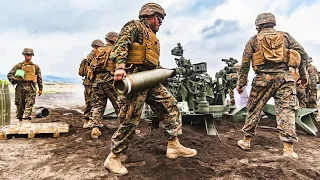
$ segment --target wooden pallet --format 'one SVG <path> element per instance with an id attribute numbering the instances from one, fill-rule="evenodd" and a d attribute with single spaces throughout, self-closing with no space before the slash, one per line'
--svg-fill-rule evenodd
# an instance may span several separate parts
<path id="1" fill-rule="evenodd" d="M 0 130 L 0 139 L 8 139 L 8 136 L 13 135 L 11 136 L 20 135 L 28 135 L 28 138 L 34 138 L 36 134 L 53 134 L 53 137 L 59 137 L 61 133 L 65 133 L 69 131 L 69 124 L 63 122 L 61 123 L 20 123 L 16 125 L 11 125 L 2 127 Z"/>

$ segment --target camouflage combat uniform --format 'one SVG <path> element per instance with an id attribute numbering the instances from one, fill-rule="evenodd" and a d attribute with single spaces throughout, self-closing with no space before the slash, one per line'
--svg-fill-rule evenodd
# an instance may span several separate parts
<path id="1" fill-rule="evenodd" d="M 120 126 L 113 136 L 111 149 L 113 153 L 119 153 L 127 149 L 129 144 L 133 137 L 136 127 L 139 123 L 141 114 L 143 109 L 144 102 L 150 105 L 151 109 L 158 115 L 163 117 L 160 122 L 160 126 L 165 129 L 172 139 L 183 132 L 181 128 L 182 125 L 180 112 L 179 112 L 176 99 L 171 95 L 163 85 L 159 84 L 156 86 L 142 90 L 138 92 L 133 92 L 127 95 L 120 96 L 120 113 L 119 111 Z M 146 21 L 143 19 L 139 21 L 130 21 L 122 28 L 115 46 L 110 55 L 110 58 L 116 62 L 116 69 L 125 68 L 125 66 L 130 68 L 126 69 L 126 73 L 129 74 L 147 70 L 149 69 L 144 65 L 135 65 L 126 63 L 128 54 L 133 43 L 137 43 L 142 44 L 145 31 L 151 31 L 151 30 Z M 147 33 L 145 38 L 149 38 L 150 33 L 149 34 Z"/>
<path id="2" fill-rule="evenodd" d="M 35 104 L 36 92 L 37 91 L 36 84 L 38 84 L 38 87 L 41 92 L 43 88 L 42 80 L 41 71 L 38 65 L 35 64 L 31 62 L 27 65 L 34 65 L 35 67 L 35 74 L 37 77 L 37 83 L 36 83 L 32 81 L 25 81 L 23 78 L 19 77 L 15 77 L 15 74 L 18 69 L 22 69 L 24 62 L 23 62 L 16 64 L 10 71 L 7 76 L 10 82 L 14 85 L 16 85 L 15 90 L 15 104 L 17 107 L 16 114 L 16 118 L 21 120 L 22 118 L 25 119 L 31 119 L 32 109 L 33 105 Z"/>
<path id="3" fill-rule="evenodd" d="M 301 87 L 300 84 L 296 84 L 297 94 L 298 103 L 301 108 L 307 108 L 307 100 L 306 89 L 305 87 Z"/>
<path id="4" fill-rule="evenodd" d="M 296 83 L 297 98 L 298 102 L 297 104 L 299 107 L 306 108 L 307 106 L 307 101 L 306 96 L 305 87 L 304 87 L 300 85 L 299 76 L 299 70 L 296 68 L 289 68 L 289 70 L 292 76 Z"/>
<path id="5" fill-rule="evenodd" d="M 277 63 L 271 63 L 266 60 L 265 64 L 258 66 L 255 77 L 252 83 L 252 88 L 250 94 L 247 108 L 248 108 L 245 124 L 242 130 L 245 132 L 245 136 L 250 137 L 255 135 L 255 130 L 260 119 L 260 115 L 263 108 L 267 102 L 273 96 L 275 100 L 275 107 L 277 123 L 277 128 L 280 133 L 280 139 L 285 142 L 296 142 L 298 139 L 295 130 L 295 114 L 296 92 L 295 82 L 289 71 L 288 64 L 283 62 Z M 238 81 L 238 85 L 244 87 L 247 82 L 250 65 L 254 53 L 258 51 L 257 35 L 254 35 L 247 43 L 243 53 L 241 69 Z M 300 77 L 306 77 L 306 71 L 305 66 L 307 62 L 308 55 L 300 44 L 291 36 L 287 33 L 283 31 L 284 41 L 284 47 L 288 49 L 295 49 L 301 56 L 301 63 L 299 67 Z M 277 31 L 272 28 L 263 28 L 260 33 L 272 33 Z"/>
<path id="6" fill-rule="evenodd" d="M 309 76 L 308 84 L 305 89 L 306 95 L 307 108 L 313 108 L 318 110 L 318 111 L 314 112 L 315 119 L 318 121 L 320 121 L 318 106 L 317 105 L 317 100 L 318 82 L 319 78 L 317 69 L 315 69 L 317 68 L 310 63 L 309 63 L 307 67 Z"/>
<path id="7" fill-rule="evenodd" d="M 235 106 L 235 100 L 234 93 L 234 89 L 230 89 L 232 88 L 228 89 L 228 93 L 230 97 L 230 104 L 231 106 Z M 238 73 L 234 73 L 235 75 L 236 76 L 231 78 L 237 78 L 238 80 L 239 74 Z"/>
<path id="8" fill-rule="evenodd" d="M 87 73 L 87 69 L 89 65 L 90 66 L 92 59 L 95 58 L 95 53 L 93 50 L 88 54 L 87 58 L 82 60 L 81 64 L 84 64 L 84 66 L 80 66 L 79 71 L 79 75 L 84 77 L 83 81 L 84 89 L 85 104 L 84 111 L 84 115 L 85 119 L 89 119 L 92 116 L 91 111 L 93 104 L 94 99 L 93 96 L 92 86 L 94 79 L 90 79 Z"/>
<path id="9" fill-rule="evenodd" d="M 310 63 L 308 63 L 307 68 L 308 73 L 309 77 L 307 86 L 305 87 L 301 87 L 298 82 L 297 86 L 296 84 L 297 92 L 297 97 L 299 102 L 299 106 L 302 108 L 313 108 L 318 109 L 317 102 L 317 96 L 318 86 L 319 76 L 316 67 L 314 66 Z M 319 113 L 317 110 L 314 114 L 316 120 L 319 121 Z"/>
<path id="10" fill-rule="evenodd" d="M 119 106 L 117 100 L 117 95 L 113 88 L 113 77 L 112 72 L 105 67 L 104 64 L 99 61 L 100 56 L 105 57 L 109 57 L 110 51 L 112 50 L 113 46 L 112 44 L 108 42 L 105 47 L 103 47 L 99 48 L 99 52 L 97 54 L 97 60 L 98 66 L 95 71 L 95 80 L 92 86 L 93 93 L 93 97 L 95 101 L 94 105 L 91 111 L 92 113 L 92 117 L 88 124 L 88 127 L 102 127 L 103 125 L 101 121 L 106 107 L 108 98 L 109 98 L 117 114 L 119 113 Z M 109 61 L 113 62 L 114 61 L 108 60 Z M 102 51 L 100 50 L 105 49 Z"/>

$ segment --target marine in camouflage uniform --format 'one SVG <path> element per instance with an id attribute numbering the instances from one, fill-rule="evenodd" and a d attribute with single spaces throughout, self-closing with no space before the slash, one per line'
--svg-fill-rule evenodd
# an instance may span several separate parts
<path id="1" fill-rule="evenodd" d="M 98 66 L 94 67 L 95 80 L 92 87 L 93 93 L 93 97 L 95 101 L 94 105 L 92 109 L 92 118 L 89 122 L 87 126 L 93 128 L 91 134 L 92 138 L 98 138 L 101 133 L 99 127 L 102 127 L 103 125 L 101 121 L 107 104 L 107 101 L 109 98 L 117 114 L 119 113 L 119 106 L 117 102 L 117 95 L 113 88 L 113 75 L 115 68 L 114 62 L 111 60 L 109 60 L 109 55 L 114 45 L 114 44 L 118 37 L 118 33 L 114 32 L 108 32 L 105 38 L 107 42 L 106 46 L 102 47 L 98 49 L 96 58 L 97 60 L 97 65 Z"/>
<path id="2" fill-rule="evenodd" d="M 280 134 L 280 138 L 284 143 L 284 156 L 297 159 L 298 155 L 293 150 L 292 143 L 297 142 L 298 139 L 295 130 L 295 114 L 296 92 L 295 82 L 289 71 L 289 62 L 285 62 L 286 54 L 282 52 L 280 62 L 272 62 L 271 59 L 265 57 L 268 51 L 259 49 L 266 46 L 258 46 L 258 39 L 262 34 L 264 38 L 268 37 L 270 38 L 275 37 L 283 37 L 283 40 L 277 41 L 284 45 L 284 48 L 290 50 L 292 49 L 299 53 L 301 57 L 301 62 L 299 66 L 300 79 L 303 85 L 307 84 L 307 76 L 306 67 L 308 55 L 303 48 L 292 36 L 285 32 L 281 32 L 277 31 L 273 28 L 276 24 L 274 15 L 270 13 L 263 13 L 258 16 L 256 20 L 256 26 L 259 34 L 253 36 L 247 43 L 243 52 L 242 63 L 237 88 L 238 92 L 242 92 L 242 88 L 247 84 L 248 74 L 250 68 L 250 64 L 253 63 L 253 68 L 255 71 L 256 75 L 252 83 L 252 88 L 250 94 L 247 108 L 248 108 L 245 124 L 243 128 L 245 135 L 244 139 L 238 141 L 238 144 L 242 149 L 249 150 L 250 146 L 251 137 L 255 135 L 255 130 L 260 120 L 260 115 L 264 106 L 271 97 L 274 97 L 275 101 L 275 107 L 277 123 L 277 128 Z M 265 58 L 264 63 L 257 64 L 254 59 L 260 56 L 259 60 Z M 265 39 L 261 39 L 260 43 L 264 43 Z M 284 51 L 283 47 L 280 51 Z"/>
<path id="3" fill-rule="evenodd" d="M 156 114 L 163 116 L 160 126 L 165 129 L 169 137 L 167 153 L 167 158 L 191 157 L 197 154 L 196 150 L 183 147 L 179 142 L 177 136 L 182 133 L 182 127 L 181 116 L 178 108 L 176 99 L 171 95 L 163 85 L 160 84 L 137 92 L 133 92 L 127 95 L 120 96 L 120 111 L 118 116 L 120 121 L 120 126 L 114 134 L 112 138 L 111 152 L 108 156 L 104 164 L 113 174 L 124 175 L 128 173 L 127 169 L 121 164 L 119 154 L 127 149 L 135 133 L 135 129 L 139 123 L 141 114 L 143 109 L 144 102 L 148 103 Z M 114 77 L 115 81 L 120 80 L 128 74 L 135 73 L 152 69 L 160 68 L 159 61 L 160 49 L 160 45 L 158 40 L 156 34 L 166 14 L 163 8 L 159 5 L 155 3 L 148 3 L 143 5 L 139 13 L 139 20 L 133 20 L 124 25 L 120 33 L 116 43 L 109 57 L 116 62 L 116 69 Z"/>
<path id="4" fill-rule="evenodd" d="M 230 104 L 231 106 L 235 106 L 235 102 L 234 93 L 233 89 L 229 88 L 231 89 L 228 89 L 228 91 L 230 98 Z M 235 64 L 234 67 L 236 69 L 237 73 L 235 75 L 237 76 L 233 77 L 231 78 L 237 78 L 239 77 L 240 67 L 242 65 L 238 64 Z"/>
<path id="5" fill-rule="evenodd" d="M 297 105 L 303 108 L 306 108 L 307 106 L 307 100 L 305 87 L 300 85 L 299 74 L 299 70 L 296 68 L 289 68 L 289 70 L 293 78 L 296 83 L 297 99 L 298 100 Z"/>
<path id="6" fill-rule="evenodd" d="M 83 126 L 85 128 L 89 127 L 88 126 L 87 124 L 91 116 L 92 116 L 91 111 L 94 101 L 93 96 L 92 85 L 94 81 L 94 76 L 93 71 L 90 67 L 93 62 L 94 64 L 93 59 L 95 62 L 96 52 L 100 46 L 101 47 L 105 45 L 104 44 L 101 40 L 97 39 L 90 44 L 93 49 L 87 56 L 85 59 L 83 59 L 80 65 L 78 73 L 80 76 L 84 77 L 83 81 L 85 102 L 84 113 L 85 122 Z"/>
<path id="7" fill-rule="evenodd" d="M 307 100 L 306 87 L 300 86 L 300 85 L 298 82 L 296 85 L 297 93 L 297 95 L 298 103 L 301 108 L 307 108 Z"/>
<path id="8" fill-rule="evenodd" d="M 306 96 L 306 100 L 307 108 L 313 108 L 318 110 L 315 112 L 314 113 L 315 119 L 318 123 L 320 121 L 318 105 L 317 104 L 317 99 L 318 85 L 319 77 L 318 72 L 315 66 L 311 64 L 312 60 L 310 56 L 309 58 L 309 62 L 307 66 L 307 70 L 309 75 L 309 79 L 308 84 L 305 89 Z"/>
<path id="9" fill-rule="evenodd" d="M 35 103 L 37 89 L 36 85 L 38 84 L 38 95 L 41 96 L 43 88 L 41 72 L 39 66 L 31 62 L 32 56 L 34 56 L 34 51 L 30 48 L 25 48 L 22 53 L 26 59 L 24 61 L 15 65 L 10 71 L 7 75 L 7 77 L 12 84 L 16 85 L 15 90 L 15 104 L 17 108 L 16 111 L 16 118 L 20 120 L 24 119 L 27 120 L 31 120 L 32 108 Z M 22 69 L 24 72 L 24 77 L 16 75 L 17 70 L 21 71 Z"/>
<path id="10" fill-rule="evenodd" d="M 295 78 L 297 82 L 296 89 L 297 87 L 297 97 L 299 102 L 299 106 L 302 108 L 313 108 L 318 110 L 315 112 L 314 113 L 315 120 L 318 121 L 320 120 L 318 107 L 317 104 L 317 96 L 318 86 L 319 76 L 316 67 L 311 64 L 313 58 L 309 57 L 309 62 L 307 66 L 307 71 L 309 76 L 308 83 L 306 87 L 300 86 L 300 82 L 298 79 L 298 77 Z M 292 73 L 296 76 L 297 76 L 296 73 Z"/>

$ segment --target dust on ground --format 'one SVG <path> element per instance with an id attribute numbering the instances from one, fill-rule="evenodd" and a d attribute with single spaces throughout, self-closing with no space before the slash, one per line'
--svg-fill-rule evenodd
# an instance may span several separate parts
<path id="1" fill-rule="evenodd" d="M 118 121 L 114 119 L 105 119 L 103 122 L 105 126 L 102 130 L 102 136 L 96 140 L 91 140 L 90 131 L 82 128 L 83 120 L 81 111 L 82 105 L 68 104 L 75 94 L 60 94 L 44 95 L 37 103 L 37 108 L 46 104 L 50 111 L 49 117 L 32 120 L 36 122 L 65 122 L 71 125 L 70 132 L 62 135 L 58 138 L 40 137 L 34 139 L 16 138 L 0 141 L 0 179 L 131 179 L 150 179 L 154 180 L 167 179 L 252 179 L 320 179 L 320 137 L 309 136 L 299 130 L 299 144 L 295 146 L 295 150 L 299 155 L 299 161 L 282 158 L 282 144 L 275 129 L 257 128 L 258 135 L 253 139 L 251 151 L 244 151 L 237 147 L 236 142 L 244 136 L 241 130 L 242 124 L 236 124 L 223 120 L 217 120 L 215 124 L 222 141 L 221 143 L 217 136 L 207 136 L 204 125 L 183 125 L 183 135 L 179 137 L 182 145 L 197 149 L 198 155 L 191 158 L 180 158 L 172 160 L 166 158 L 166 138 L 162 129 L 151 130 L 149 121 L 142 120 L 139 126 L 140 134 L 136 135 L 128 151 L 121 157 L 123 164 L 129 169 L 129 174 L 122 177 L 117 177 L 111 174 L 102 166 L 110 150 L 110 140 L 112 135 L 118 127 Z M 275 127 L 275 122 L 268 119 L 262 119 L 260 125 Z"/>

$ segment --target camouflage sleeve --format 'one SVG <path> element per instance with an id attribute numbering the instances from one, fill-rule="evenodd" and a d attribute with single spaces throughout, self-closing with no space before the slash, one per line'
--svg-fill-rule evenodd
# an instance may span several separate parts
<path id="1" fill-rule="evenodd" d="M 40 66 L 36 66 L 36 71 L 37 79 L 37 83 L 40 91 L 41 90 L 42 92 L 43 88 L 43 82 L 40 68 L 38 67 Z"/>
<path id="2" fill-rule="evenodd" d="M 312 83 L 317 84 L 318 82 L 319 77 L 318 74 L 317 68 L 313 65 L 309 63 L 307 73 L 308 71 L 309 76 L 309 80 L 310 78 L 312 82 L 309 83 Z"/>
<path id="3" fill-rule="evenodd" d="M 7 75 L 8 80 L 14 85 L 15 84 L 17 84 L 16 77 L 15 79 L 15 74 L 17 69 L 21 69 L 21 68 L 19 64 L 16 64 L 9 72 Z"/>
<path id="4" fill-rule="evenodd" d="M 308 55 L 302 46 L 288 33 L 285 34 L 287 34 L 289 49 L 293 49 L 300 53 L 301 58 L 301 62 L 299 67 L 299 71 L 300 77 L 308 78 L 307 77 L 307 72 L 306 67 L 308 63 L 307 61 L 308 57 Z"/>
<path id="5" fill-rule="evenodd" d="M 253 38 L 251 38 L 247 43 L 244 49 L 244 53 L 243 51 L 241 66 L 238 80 L 237 84 L 243 87 L 247 85 L 248 79 L 248 75 L 250 68 L 250 62 L 252 59 L 253 50 L 252 47 Z"/>
<path id="6" fill-rule="evenodd" d="M 78 74 L 83 77 L 84 76 L 86 75 L 86 70 L 85 72 L 86 68 L 86 63 L 87 59 L 83 59 L 80 64 L 79 71 L 78 69 Z"/>
<path id="7" fill-rule="evenodd" d="M 136 41 L 135 40 L 137 36 L 139 33 L 139 29 L 135 23 L 133 22 L 135 21 L 130 21 L 122 28 L 118 38 L 113 49 L 112 50 L 110 54 L 110 59 L 114 61 L 116 64 L 116 69 L 122 69 L 124 68 L 126 64 L 126 60 L 128 53 L 129 48 L 132 43 Z"/>

